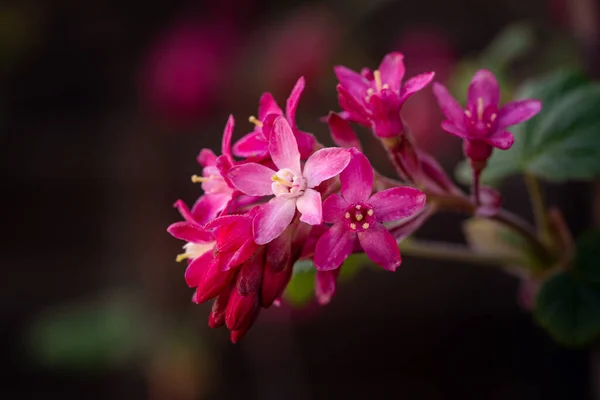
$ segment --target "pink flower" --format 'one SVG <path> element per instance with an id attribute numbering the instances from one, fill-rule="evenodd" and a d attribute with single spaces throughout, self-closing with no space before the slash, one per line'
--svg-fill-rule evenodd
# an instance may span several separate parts
<path id="1" fill-rule="evenodd" d="M 269 153 L 278 171 L 257 163 L 247 163 L 233 167 L 227 175 L 235 187 L 245 194 L 253 196 L 261 196 L 276 195 L 269 202 L 261 206 L 253 222 L 254 241 L 258 244 L 266 244 L 279 236 L 291 222 L 297 209 L 301 213 L 300 221 L 313 225 L 320 224 L 322 220 L 321 194 L 314 188 L 322 182 L 339 174 L 348 164 L 350 157 L 348 150 L 339 148 L 327 148 L 319 150 L 310 156 L 302 169 L 300 162 L 300 155 L 296 139 L 289 124 L 285 118 L 280 116 L 275 119 L 269 139 Z"/>
<path id="2" fill-rule="evenodd" d="M 482 69 L 475 74 L 468 88 L 468 94 L 467 105 L 464 111 L 457 101 L 452 97 L 444 86 L 436 82 L 433 86 L 434 93 L 446 120 L 442 122 L 442 129 L 465 140 L 465 153 L 468 158 L 474 161 L 484 161 L 488 159 L 494 147 L 503 150 L 509 149 L 514 142 L 514 136 L 505 129 L 511 126 L 525 121 L 536 115 L 541 109 L 541 104 L 539 100 L 528 99 L 510 102 L 499 108 L 500 90 L 496 78 L 490 71 Z"/>
<path id="3" fill-rule="evenodd" d="M 196 217 L 198 222 L 203 225 L 210 221 L 222 212 L 226 208 L 233 198 L 235 189 L 230 184 L 224 176 L 232 166 L 234 162 L 231 152 L 231 139 L 234 126 L 234 117 L 230 115 L 226 124 L 223 135 L 222 144 L 222 155 L 218 157 L 209 149 L 202 149 L 197 158 L 198 163 L 203 167 L 202 174 L 202 178 L 196 175 L 192 176 L 192 181 L 196 183 L 201 183 L 205 194 L 199 198 L 192 210 L 192 214 Z"/>
<path id="4" fill-rule="evenodd" d="M 394 271 L 401 263 L 400 253 L 396 241 L 383 224 L 384 223 L 409 217 L 419 211 L 425 204 L 426 196 L 417 189 L 406 187 L 396 187 L 379 192 L 371 196 L 373 181 L 373 170 L 367 158 L 356 149 L 351 149 L 352 159 L 344 171 L 340 174 L 341 186 L 341 195 L 333 195 L 327 198 L 323 205 L 323 221 L 334 224 L 318 241 L 315 249 L 314 262 L 317 269 L 321 271 L 337 269 L 353 251 L 357 241 L 370 259 L 377 264 L 388 270 Z"/>
<path id="5" fill-rule="evenodd" d="M 403 60 L 403 55 L 399 53 L 390 53 L 384 57 L 378 69 L 374 71 L 364 68 L 360 74 L 342 66 L 336 66 L 334 70 L 339 82 L 337 87 L 340 106 L 345 110 L 344 116 L 351 121 L 370 127 L 378 137 L 392 137 L 402 134 L 404 130 L 400 113 L 402 106 L 407 99 L 427 85 L 435 77 L 433 72 L 426 73 L 413 77 L 402 85 L 405 70 Z"/>
<path id="6" fill-rule="evenodd" d="M 262 95 L 259 102 L 258 119 L 252 115 L 249 119 L 255 126 L 254 131 L 249 133 L 236 142 L 233 147 L 233 151 L 237 157 L 253 157 L 257 162 L 268 156 L 268 141 L 272 123 L 274 119 L 267 119 L 270 115 L 279 116 L 285 116 L 293 131 L 296 138 L 302 159 L 306 159 L 314 150 L 315 138 L 310 134 L 299 130 L 296 125 L 295 120 L 295 116 L 300 97 L 305 87 L 304 77 L 300 77 L 296 83 L 286 102 L 286 110 L 285 115 L 276 102 L 271 94 L 267 92 Z"/>

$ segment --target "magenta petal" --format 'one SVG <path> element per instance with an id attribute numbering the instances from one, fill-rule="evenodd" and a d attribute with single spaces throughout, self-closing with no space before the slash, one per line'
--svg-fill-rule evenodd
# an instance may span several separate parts
<path id="1" fill-rule="evenodd" d="M 351 95 L 356 97 L 365 96 L 367 90 L 370 86 L 369 81 L 359 74 L 343 66 L 335 66 L 334 71 L 340 83 Z"/>
<path id="2" fill-rule="evenodd" d="M 267 115 L 271 114 L 282 115 L 283 113 L 273 97 L 271 93 L 265 92 L 261 97 L 259 101 L 258 117 L 260 121 L 263 121 Z"/>
<path id="3" fill-rule="evenodd" d="M 222 155 L 226 156 L 228 159 L 233 160 L 233 157 L 231 151 L 231 143 L 234 126 L 235 121 L 233 115 L 230 114 L 227 121 L 224 131 L 222 141 Z"/>
<path id="4" fill-rule="evenodd" d="M 403 59 L 404 57 L 401 53 L 393 52 L 386 55 L 382 61 L 379 67 L 382 83 L 388 84 L 391 89 L 397 92 L 399 92 L 401 86 L 401 82 L 405 73 L 405 69 Z"/>
<path id="5" fill-rule="evenodd" d="M 501 130 L 509 126 L 521 123 L 528 120 L 536 115 L 540 112 L 542 105 L 539 100 L 529 99 L 511 102 L 506 104 L 499 110 L 497 122 L 497 129 Z"/>
<path id="6" fill-rule="evenodd" d="M 231 268 L 234 268 L 249 260 L 256 251 L 257 247 L 253 240 L 249 239 L 240 246 L 238 250 L 233 253 L 227 263 L 223 265 L 222 270 L 227 270 Z"/>
<path id="7" fill-rule="evenodd" d="M 482 99 L 484 109 L 489 105 L 498 105 L 500 98 L 500 89 L 497 81 L 493 73 L 488 70 L 483 69 L 476 72 L 469 86 L 467 100 L 468 104 L 476 107 L 480 98 Z"/>
<path id="8" fill-rule="evenodd" d="M 316 275 L 315 284 L 315 296 L 317 300 L 320 305 L 324 305 L 328 304 L 335 293 L 336 289 L 336 284 L 339 273 L 339 268 L 334 270 L 328 271 L 317 271 Z"/>
<path id="9" fill-rule="evenodd" d="M 290 125 L 284 117 L 278 117 L 274 120 L 271 134 L 269 140 L 269 152 L 274 163 L 280 169 L 288 168 L 289 169 L 296 173 L 300 173 L 300 155 L 297 142 Z"/>
<path id="10" fill-rule="evenodd" d="M 263 196 L 273 194 L 271 187 L 272 183 L 271 177 L 277 172 L 258 163 L 248 163 L 236 166 L 231 169 L 228 174 L 228 177 L 234 186 L 239 190 L 248 195 L 255 196 Z"/>
<path id="11" fill-rule="evenodd" d="M 402 88 L 401 93 L 400 102 L 402 103 L 415 93 L 419 91 L 429 84 L 436 74 L 433 72 L 428 72 L 416 76 L 406 81 Z"/>
<path id="12" fill-rule="evenodd" d="M 424 193 L 414 188 L 408 187 L 395 187 L 376 193 L 370 198 L 369 203 L 373 206 L 374 214 L 377 220 L 381 222 L 387 222 L 407 218 L 423 208 L 426 201 L 426 197 Z"/>
<path id="13" fill-rule="evenodd" d="M 351 204 L 356 202 L 365 201 L 368 199 L 372 191 L 373 182 L 374 176 L 372 166 L 364 154 L 355 149 L 350 149 L 351 155 L 351 159 L 344 171 L 340 174 L 341 186 L 341 193 L 345 200 Z"/>
<path id="14" fill-rule="evenodd" d="M 339 223 L 333 225 L 328 231 L 319 238 L 315 248 L 314 261 L 316 269 L 320 271 L 326 271 L 333 270 L 339 267 L 350 254 L 352 253 L 356 239 L 356 233 L 350 231 L 343 223 Z"/>
<path id="15" fill-rule="evenodd" d="M 286 102 L 286 115 L 293 129 L 296 127 L 295 120 L 295 116 L 299 101 L 301 95 L 305 87 L 305 81 L 304 77 L 300 77 L 296 83 L 289 96 Z"/>
<path id="16" fill-rule="evenodd" d="M 367 127 L 371 126 L 369 119 L 369 114 L 365 107 L 364 103 L 358 100 L 350 94 L 346 88 L 338 83 L 337 89 L 338 93 L 338 101 L 340 105 L 347 114 L 348 118 L 347 119 Z"/>
<path id="17" fill-rule="evenodd" d="M 186 282 L 189 287 L 195 287 L 199 285 L 203 279 L 209 269 L 213 268 L 218 261 L 215 259 L 212 251 L 207 251 L 206 253 L 190 262 L 186 269 L 185 274 L 185 278 Z"/>
<path id="18" fill-rule="evenodd" d="M 300 153 L 301 159 L 307 159 L 314 152 L 316 141 L 315 137 L 311 133 L 304 132 L 297 130 L 295 133 L 296 139 L 298 144 L 298 148 Z"/>
<path id="19" fill-rule="evenodd" d="M 354 147 L 362 151 L 362 147 L 358 138 L 351 127 L 348 121 L 344 120 L 341 116 L 336 113 L 330 112 L 327 118 L 327 122 L 329 126 L 332 138 L 335 144 L 341 147 L 346 148 Z"/>
<path id="20" fill-rule="evenodd" d="M 436 98 L 439 106 L 444 116 L 450 121 L 456 125 L 461 126 L 464 120 L 464 111 L 460 105 L 450 94 L 446 88 L 442 85 L 434 81 L 433 86 L 433 91 Z"/>
<path id="21" fill-rule="evenodd" d="M 217 157 L 212 150 L 208 149 L 202 149 L 198 155 L 197 158 L 197 162 L 203 167 L 210 166 L 214 166 L 216 163 L 216 159 Z"/>
<path id="22" fill-rule="evenodd" d="M 337 175 L 344 170 L 350 161 L 351 155 L 348 150 L 341 148 L 324 148 L 311 155 L 306 162 L 302 175 L 303 175 L 307 182 L 307 187 L 311 188 L 320 184 L 321 182 Z"/>
<path id="23" fill-rule="evenodd" d="M 513 145 L 514 141 L 514 136 L 509 132 L 497 132 L 493 134 L 493 135 L 489 137 L 484 139 L 486 143 L 492 146 L 502 150 L 507 150 Z"/>
<path id="24" fill-rule="evenodd" d="M 395 271 L 401 262 L 400 252 L 396 241 L 394 238 L 383 225 L 377 223 L 365 231 L 357 233 L 360 244 L 367 255 L 373 262 L 390 271 Z"/>
<path id="25" fill-rule="evenodd" d="M 233 152 L 236 156 L 241 157 L 249 157 L 263 155 L 268 152 L 268 144 L 263 134 L 255 131 L 247 134 L 241 138 L 234 144 L 233 148 Z"/>
<path id="26" fill-rule="evenodd" d="M 323 203 L 323 221 L 329 223 L 333 223 L 337 222 L 341 218 L 342 218 L 346 210 L 350 205 L 344 198 L 337 194 L 334 194 L 326 198 L 326 199 Z"/>
<path id="27" fill-rule="evenodd" d="M 199 243 L 210 242 L 215 240 L 214 236 L 211 231 L 204 230 L 199 226 L 195 224 L 187 222 L 178 222 L 170 225 L 167 230 L 171 235 L 178 239 L 194 243 Z"/>
<path id="28" fill-rule="evenodd" d="M 177 208 L 177 209 L 185 221 L 189 222 L 198 223 L 186 204 L 181 200 L 182 199 L 178 200 L 174 203 L 173 207 Z M 203 198 L 205 196 L 201 196 L 199 200 Z"/>
<path id="29" fill-rule="evenodd" d="M 322 223 L 322 205 L 320 193 L 310 188 L 305 190 L 304 194 L 296 199 L 296 207 L 301 214 L 300 221 L 304 222 L 310 225 L 317 225 Z"/>
<path id="30" fill-rule="evenodd" d="M 257 244 L 262 245 L 270 242 L 281 234 L 285 230 L 292 220 L 294 216 L 296 208 L 296 199 L 288 199 L 281 197 L 276 197 L 260 207 L 253 221 L 253 231 L 254 239 Z"/>
<path id="31" fill-rule="evenodd" d="M 203 225 L 215 218 L 220 213 L 224 210 L 231 199 L 231 195 L 227 193 L 217 193 L 213 194 L 205 194 L 198 199 L 192 208 L 191 212 L 194 221 L 201 225 Z"/>
<path id="32" fill-rule="evenodd" d="M 451 121 L 447 120 L 446 120 L 441 123 L 441 125 L 442 129 L 447 132 L 458 137 L 463 138 L 467 138 L 468 136 L 467 132 L 460 126 L 455 125 L 455 123 Z"/>

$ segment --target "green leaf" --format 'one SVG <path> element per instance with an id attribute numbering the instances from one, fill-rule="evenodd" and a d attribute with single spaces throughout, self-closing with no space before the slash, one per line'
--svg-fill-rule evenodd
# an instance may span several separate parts
<path id="1" fill-rule="evenodd" d="M 294 268 L 293 275 L 284 292 L 283 295 L 284 300 L 293 306 L 298 307 L 304 306 L 314 298 L 314 293 L 315 277 L 316 271 L 311 260 L 305 260 L 295 263 Z"/>
<path id="2" fill-rule="evenodd" d="M 29 329 L 29 343 L 32 355 L 41 364 L 52 368 L 83 369 L 111 368 L 127 362 L 140 350 L 143 342 L 145 326 L 140 320 L 140 316 L 127 304 L 113 299 L 112 301 L 73 306 L 68 306 L 57 309 L 53 309 L 39 316 Z"/>
<path id="3" fill-rule="evenodd" d="M 522 124 L 509 128 L 515 137 L 515 143 L 511 149 L 504 151 L 495 150 L 482 177 L 484 184 L 491 184 L 513 174 L 527 172 L 550 181 L 558 182 L 575 179 L 590 179 L 600 174 L 600 112 L 600 85 L 587 83 L 580 73 L 572 71 L 560 71 L 547 77 L 527 83 L 519 92 L 516 98 L 536 98 L 542 100 L 543 108 L 539 115 Z M 471 182 L 469 167 L 462 163 L 457 170 L 457 178 L 463 182 Z"/>
<path id="4" fill-rule="evenodd" d="M 519 23 L 510 25 L 498 34 L 494 39 L 487 47 L 479 58 L 484 62 L 487 68 L 504 71 L 508 68 L 510 64 L 525 54 L 532 48 L 534 35 L 532 27 L 528 24 L 524 23 Z"/>
<path id="5" fill-rule="evenodd" d="M 536 318 L 540 323 L 558 342 L 570 345 L 581 346 L 589 343 L 600 335 L 600 231 L 595 231 L 580 237 L 577 241 L 577 253 L 571 270 L 561 272 L 544 283 L 537 299 L 534 311 Z"/>

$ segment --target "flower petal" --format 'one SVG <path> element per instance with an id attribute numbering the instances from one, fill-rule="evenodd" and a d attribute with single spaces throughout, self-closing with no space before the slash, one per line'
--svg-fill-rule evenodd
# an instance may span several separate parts
<path id="1" fill-rule="evenodd" d="M 172 236 L 178 239 L 194 243 L 202 243 L 214 241 L 214 235 L 210 231 L 202 229 L 200 226 L 189 222 L 184 221 L 171 224 L 167 230 Z"/>
<path id="2" fill-rule="evenodd" d="M 442 129 L 447 132 L 458 137 L 463 138 L 467 138 L 468 136 L 466 129 L 465 131 L 461 124 L 457 126 L 454 122 L 448 120 L 444 120 L 441 124 Z"/>
<path id="3" fill-rule="evenodd" d="M 269 140 L 269 152 L 274 163 L 280 169 L 288 168 L 289 169 L 296 173 L 300 173 L 300 155 L 297 142 L 293 132 L 289 124 L 285 118 L 280 116 L 274 120 L 272 129 Z"/>
<path id="4" fill-rule="evenodd" d="M 336 113 L 330 112 L 327 118 L 327 122 L 329 126 L 332 138 L 335 144 L 341 147 L 346 148 L 354 147 L 362 151 L 362 147 L 358 138 L 351 127 L 349 123 Z"/>
<path id="5" fill-rule="evenodd" d="M 253 232 L 254 240 L 257 244 L 262 245 L 268 243 L 279 236 L 291 222 L 294 216 L 296 208 L 296 199 L 288 199 L 281 197 L 276 197 L 260 207 L 253 221 Z"/>
<path id="6" fill-rule="evenodd" d="M 405 73 L 405 69 L 403 59 L 404 58 L 403 54 L 397 52 L 393 52 L 386 55 L 380 64 L 379 69 L 381 76 L 381 80 L 383 84 L 388 84 L 391 89 L 399 93 L 401 86 L 401 82 Z"/>
<path id="7" fill-rule="evenodd" d="M 305 86 L 305 81 L 304 77 L 300 77 L 296 83 L 289 96 L 286 102 L 286 115 L 289 122 L 293 129 L 296 127 L 295 120 L 295 116 L 299 101 L 301 95 L 304 90 Z"/>
<path id="8" fill-rule="evenodd" d="M 201 225 L 204 225 L 215 218 L 220 213 L 224 210 L 231 199 L 231 195 L 226 193 L 217 193 L 213 194 L 205 194 L 198 199 L 192 208 L 191 213 L 195 222 Z"/>
<path id="9" fill-rule="evenodd" d="M 250 157 L 254 156 L 265 155 L 268 151 L 268 143 L 265 139 L 264 135 L 260 132 L 255 131 L 250 133 L 249 133 L 238 140 L 233 146 L 233 152 L 236 156 L 241 157 Z"/>
<path id="10" fill-rule="evenodd" d="M 381 222 L 387 222 L 401 219 L 409 217 L 421 209 L 425 206 L 426 198 L 424 193 L 417 189 L 409 187 L 395 187 L 376 193 L 370 198 L 369 203 L 373 206 L 374 214 L 377 220 Z"/>
<path id="11" fill-rule="evenodd" d="M 307 187 L 311 188 L 317 186 L 322 182 L 339 174 L 344 170 L 350 161 L 351 155 L 347 149 L 339 148 L 324 148 L 311 155 L 306 162 L 302 174 L 306 180 Z"/>
<path id="12" fill-rule="evenodd" d="M 261 122 L 266 118 L 266 116 L 270 114 L 283 115 L 283 113 L 281 109 L 276 102 L 271 93 L 265 92 L 261 97 L 259 101 L 258 117 Z"/>
<path id="13" fill-rule="evenodd" d="M 354 97 L 345 87 L 338 83 L 337 89 L 338 95 L 338 101 L 343 110 L 347 113 L 347 119 L 367 127 L 370 127 L 369 114 L 362 98 Z"/>
<path id="14" fill-rule="evenodd" d="M 340 83 L 353 97 L 361 97 L 366 96 L 367 89 L 370 87 L 369 81 L 366 78 L 344 66 L 334 66 L 334 72 Z"/>
<path id="15" fill-rule="evenodd" d="M 221 265 L 221 270 L 225 271 L 238 266 L 249 260 L 256 251 L 257 247 L 253 240 L 249 239 L 240 246 L 231 256 L 227 261 Z"/>
<path id="16" fill-rule="evenodd" d="M 305 190 L 303 195 L 297 198 L 296 207 L 301 214 L 300 221 L 304 222 L 310 225 L 317 225 L 322 223 L 322 205 L 320 193 L 312 189 L 309 188 Z"/>
<path id="17" fill-rule="evenodd" d="M 372 261 L 387 270 L 394 272 L 401 263 L 401 259 L 399 249 L 396 241 L 394 238 L 383 225 L 378 223 L 363 232 L 357 233 L 360 244 L 367 255 Z"/>
<path id="18" fill-rule="evenodd" d="M 228 177 L 234 186 L 239 190 L 248 195 L 255 196 L 263 196 L 273 194 L 271 187 L 272 183 L 271 177 L 277 172 L 258 163 L 248 163 L 236 166 L 231 169 L 228 174 Z"/>
<path id="19" fill-rule="evenodd" d="M 488 70 L 483 69 L 476 72 L 469 86 L 467 100 L 468 104 L 476 107 L 480 98 L 482 99 L 484 109 L 489 105 L 498 105 L 500 98 L 500 89 L 496 78 L 492 72 Z"/>
<path id="20" fill-rule="evenodd" d="M 177 209 L 186 222 L 198 223 L 196 219 L 192 213 L 190 211 L 188 207 L 183 200 L 179 199 L 174 203 L 173 207 Z M 199 200 L 203 198 L 205 196 L 201 196 Z"/>
<path id="21" fill-rule="evenodd" d="M 197 162 L 203 167 L 210 166 L 214 166 L 216 163 L 216 159 L 217 157 L 212 150 L 208 149 L 201 149 L 201 150 L 197 157 Z"/>
<path id="22" fill-rule="evenodd" d="M 497 124 L 497 129 L 501 130 L 509 126 L 521 123 L 528 120 L 536 115 L 540 112 L 542 105 L 539 100 L 528 99 L 526 100 L 514 101 L 506 104 L 499 110 Z"/>
<path id="23" fill-rule="evenodd" d="M 326 271 L 333 270 L 339 267 L 350 254 L 352 253 L 356 239 L 356 233 L 350 231 L 343 223 L 339 223 L 333 225 L 328 231 L 319 238 L 315 248 L 314 261 L 316 269 L 320 271 Z"/>
<path id="24" fill-rule="evenodd" d="M 464 119 L 464 111 L 460 105 L 452 96 L 444 86 L 437 82 L 433 82 L 433 92 L 437 100 L 439 106 L 443 114 L 449 121 L 458 126 L 462 126 Z"/>
<path id="25" fill-rule="evenodd" d="M 411 96 L 422 89 L 434 79 L 435 73 L 433 72 L 429 72 L 418 75 L 407 80 L 403 86 L 401 91 L 400 102 L 403 103 Z"/>
<path id="26" fill-rule="evenodd" d="M 295 134 L 301 158 L 302 160 L 309 158 L 312 153 L 314 152 L 316 140 L 312 134 L 297 130 L 296 129 Z"/>
<path id="27" fill-rule="evenodd" d="M 497 132 L 493 134 L 493 135 L 489 137 L 484 139 L 485 142 L 492 146 L 502 150 L 507 150 L 513 145 L 514 141 L 514 136 L 510 132 L 503 131 Z"/>
<path id="28" fill-rule="evenodd" d="M 203 279 L 209 269 L 215 267 L 217 262 L 212 251 L 208 251 L 196 259 L 195 259 L 190 262 L 187 267 L 185 273 L 185 278 L 186 282 L 189 287 L 194 287 L 198 286 Z"/>
<path id="29" fill-rule="evenodd" d="M 326 198 L 326 199 L 323 203 L 323 221 L 329 223 L 334 223 L 343 216 L 346 210 L 350 205 L 343 197 L 337 194 L 333 194 Z"/>
<path id="30" fill-rule="evenodd" d="M 235 123 L 233 115 L 230 114 L 227 121 L 224 131 L 222 141 L 222 155 L 226 156 L 229 159 L 233 161 L 233 157 L 231 151 L 231 143 L 234 126 Z"/>
<path id="31" fill-rule="evenodd" d="M 317 271 L 315 279 L 315 296 L 317 300 L 320 305 L 324 305 L 328 304 L 335 293 L 336 287 L 337 278 L 341 269 L 339 268 L 329 271 Z"/>
<path id="32" fill-rule="evenodd" d="M 355 149 L 350 149 L 351 155 L 351 159 L 344 171 L 340 174 L 341 186 L 341 194 L 348 203 L 353 203 L 367 200 L 372 191 L 373 182 L 374 176 L 372 166 L 364 154 Z"/>

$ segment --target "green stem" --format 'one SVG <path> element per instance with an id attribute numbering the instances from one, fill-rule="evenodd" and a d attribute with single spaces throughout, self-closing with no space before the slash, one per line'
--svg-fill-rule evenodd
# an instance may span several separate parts
<path id="1" fill-rule="evenodd" d="M 541 238 L 546 239 L 548 238 L 549 224 L 547 216 L 546 207 L 541 186 L 539 180 L 533 175 L 525 172 L 524 177 L 525 183 L 530 196 L 536 226 L 538 230 L 538 234 Z"/>

